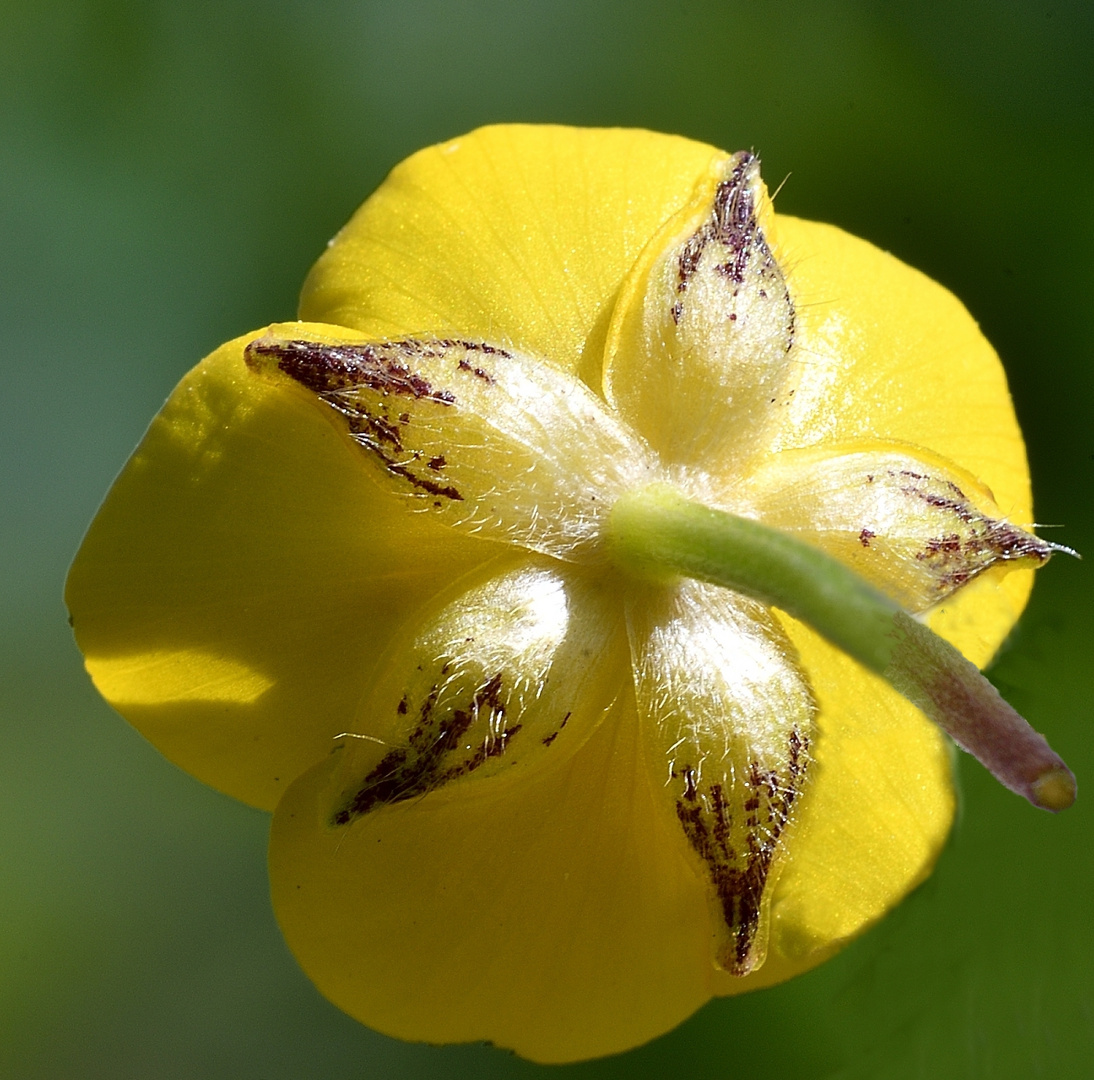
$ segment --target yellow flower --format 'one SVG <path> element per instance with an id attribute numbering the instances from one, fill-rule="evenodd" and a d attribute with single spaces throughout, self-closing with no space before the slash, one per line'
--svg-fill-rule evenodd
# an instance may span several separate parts
<path id="1" fill-rule="evenodd" d="M 567 1061 L 627 1049 L 671 1028 L 710 998 L 772 984 L 816 965 L 877 919 L 930 872 L 954 810 L 946 738 L 886 683 L 778 608 L 698 580 L 639 575 L 613 545 L 612 509 L 624 495 L 659 486 L 793 535 L 845 562 L 983 666 L 1015 621 L 1050 547 L 1016 526 L 1032 518 L 1023 447 L 999 362 L 967 313 L 947 291 L 875 248 L 832 227 L 775 215 L 752 157 L 642 131 L 495 126 L 423 151 L 396 168 L 321 257 L 304 287 L 300 322 L 277 325 L 224 345 L 183 379 L 111 491 L 73 565 L 67 592 L 77 637 L 99 691 L 171 759 L 219 789 L 274 813 L 270 860 L 274 905 L 291 948 L 324 994 L 381 1032 L 428 1041 L 492 1040 L 538 1061 Z"/>

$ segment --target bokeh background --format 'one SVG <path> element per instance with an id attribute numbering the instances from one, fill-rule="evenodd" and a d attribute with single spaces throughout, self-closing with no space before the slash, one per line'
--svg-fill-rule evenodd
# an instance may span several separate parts
<path id="1" fill-rule="evenodd" d="M 1094 1065 L 1094 801 L 1088 795 L 1058 819 L 1033 810 L 962 759 L 963 817 L 934 877 L 887 920 L 828 965 L 788 985 L 742 999 L 716 1001 L 667 1037 L 615 1059 L 547 1071 L 486 1046 L 434 1047 L 401 1044 L 360 1027 L 324 1002 L 294 966 L 271 918 L 263 859 L 267 818 L 206 789 L 165 762 L 97 698 L 83 674 L 60 600 L 65 569 L 101 496 L 178 377 L 225 338 L 294 313 L 297 288 L 326 241 L 395 162 L 418 147 L 493 120 L 642 125 L 762 153 L 769 183 L 789 174 L 779 209 L 835 222 L 922 268 L 961 296 L 1002 354 L 1028 439 L 1040 522 L 1065 526 L 1047 536 L 1094 555 L 1094 357 L 1090 329 L 1094 259 L 1094 7 L 1086 0 L 673 0 L 4 0 L 0 7 L 0 967 L 0 1078 L 283 1080 L 437 1077 L 779 1077 L 783 1080 L 1088 1077 Z M 1094 567 L 1061 557 L 1041 573 L 1029 612 L 990 674 L 1005 693 L 1053 742 L 1092 790 Z"/>

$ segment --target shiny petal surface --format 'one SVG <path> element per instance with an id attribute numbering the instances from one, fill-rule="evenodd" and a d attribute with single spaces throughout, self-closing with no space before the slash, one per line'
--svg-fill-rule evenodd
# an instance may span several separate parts
<path id="1" fill-rule="evenodd" d="M 578 374 L 599 390 L 604 339 L 618 287 L 653 234 L 691 198 L 696 183 L 719 153 L 714 148 L 678 137 L 637 130 L 509 125 L 485 128 L 417 153 L 396 167 L 378 191 L 366 201 L 315 266 L 303 289 L 300 317 L 358 328 L 371 321 L 382 333 L 480 337 L 535 354 Z"/>
<path id="2" fill-rule="evenodd" d="M 356 449 L 337 433 L 315 405 L 258 377 L 243 364 L 243 348 L 257 333 L 222 346 L 182 381 L 116 482 L 84 540 L 68 581 L 66 597 L 88 669 L 100 692 L 168 757 L 207 783 L 252 804 L 271 809 L 292 779 L 329 752 L 334 735 L 345 730 L 391 636 L 424 602 L 454 579 L 474 572 L 503 550 L 412 514 L 374 482 Z"/>
<path id="3" fill-rule="evenodd" d="M 568 561 L 603 561 L 600 537 L 613 502 L 630 487 L 650 482 L 656 476 L 653 456 L 579 379 L 534 357 L 484 342 L 429 338 L 383 340 L 363 345 L 319 341 L 269 334 L 247 346 L 247 364 L 276 381 L 308 392 L 345 422 L 340 429 L 378 465 L 375 478 L 396 496 L 409 500 L 408 512 L 415 509 L 464 532 L 519 545 Z"/>
<path id="4" fill-rule="evenodd" d="M 884 440 L 911 445 L 978 479 L 1005 520 L 1022 525 L 1033 520 L 1025 449 L 998 357 L 960 301 L 939 284 L 885 252 L 830 225 L 775 214 L 767 229 L 775 258 L 786 273 L 797 313 L 794 351 L 798 369 L 780 420 L 773 421 L 771 452 L 828 444 L 832 448 L 862 440 Z M 1026 605 L 1033 580 L 1032 571 L 1018 569 L 1004 574 L 993 568 L 947 598 L 929 613 L 928 624 L 981 667 L 990 660 Z M 741 478 L 722 474 L 729 485 Z"/>
<path id="5" fill-rule="evenodd" d="M 759 174 L 759 163 L 751 154 L 741 153 L 719 161 L 700 182 L 689 206 L 664 226 L 647 247 L 623 289 L 609 332 L 605 357 L 604 386 L 607 399 L 631 425 L 643 434 L 667 463 L 705 468 L 713 460 L 721 473 L 735 473 L 765 445 L 765 429 L 788 399 L 789 381 L 795 370 L 793 354 L 795 310 L 781 269 L 773 256 L 763 231 L 772 209 Z"/>
<path id="6" fill-rule="evenodd" d="M 344 768 L 334 756 L 292 786 L 275 814 L 270 853 L 272 893 L 278 918 L 296 957 L 324 994 L 350 1014 L 391 1035 L 434 1042 L 489 1039 L 537 1061 L 560 1062 L 617 1052 L 666 1031 L 713 994 L 734 994 L 783 981 L 819 963 L 880 917 L 928 874 L 948 834 L 954 809 L 948 743 L 913 707 L 805 628 L 780 615 L 784 630 L 807 669 L 824 673 L 812 690 L 818 705 L 808 781 L 771 900 L 766 962 L 744 978 L 711 962 L 723 933 L 708 882 L 665 791 L 665 756 L 637 715 L 622 641 L 616 657 L 618 697 L 572 757 L 545 755 L 534 772 L 503 772 L 486 784 L 449 784 L 422 797 L 374 809 L 343 826 L 331 822 L 346 793 Z M 572 713 L 571 725 L 600 714 L 582 705 Z"/>
<path id="7" fill-rule="evenodd" d="M 919 448 L 880 443 L 862 443 L 844 447 L 822 447 L 773 455 L 735 491 L 744 512 L 824 550 L 848 564 L 907 609 L 915 613 L 934 606 L 990 568 L 1040 567 L 1051 556 L 1052 546 L 1002 517 L 988 490 L 973 477 Z"/>
<path id="8" fill-rule="evenodd" d="M 999 359 L 963 305 L 948 290 L 887 253 L 832 226 L 776 215 L 768 231 L 775 257 L 785 271 L 797 312 L 794 353 L 799 368 L 790 401 L 781 406 L 782 419 L 772 434 L 771 451 L 816 445 L 849 443 L 859 439 L 882 439 L 924 448 L 974 476 L 991 491 L 1002 515 L 1015 522 L 1031 522 L 1029 482 L 1024 447 Z"/>
<path id="9" fill-rule="evenodd" d="M 698 871 L 706 880 L 718 938 L 712 958 L 719 967 L 741 977 L 761 967 L 766 956 L 771 888 L 784 862 L 791 815 L 805 785 L 814 703 L 793 649 L 780 626 L 762 605 L 723 589 L 691 580 L 677 585 L 633 593 L 628 608 L 637 702 L 655 778 L 677 819 Z"/>

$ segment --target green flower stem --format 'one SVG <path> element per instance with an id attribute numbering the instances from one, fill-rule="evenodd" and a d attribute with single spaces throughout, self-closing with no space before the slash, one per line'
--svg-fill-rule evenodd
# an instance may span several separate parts
<path id="1" fill-rule="evenodd" d="M 629 493 L 618 500 L 611 517 L 610 546 L 616 562 L 633 571 L 662 580 L 681 575 L 723 586 L 778 608 L 805 623 L 858 662 L 881 676 L 990 770 L 1000 782 L 1037 806 L 1056 812 L 1072 804 L 1076 792 L 1075 777 L 1042 736 L 1011 708 L 982 674 L 953 647 L 840 562 L 788 534 L 741 517 L 692 502 L 670 487 L 654 486 Z"/>

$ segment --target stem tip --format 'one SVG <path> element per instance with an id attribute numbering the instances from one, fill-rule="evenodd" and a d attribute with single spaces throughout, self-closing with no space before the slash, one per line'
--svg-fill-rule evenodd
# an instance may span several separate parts
<path id="1" fill-rule="evenodd" d="M 1057 767 L 1046 770 L 1032 784 L 1032 801 L 1036 806 L 1054 812 L 1058 812 L 1071 806 L 1076 799 L 1076 779 L 1067 767 Z"/>

